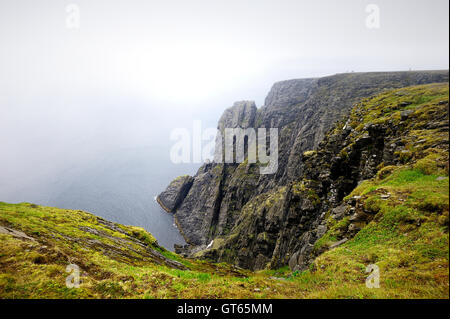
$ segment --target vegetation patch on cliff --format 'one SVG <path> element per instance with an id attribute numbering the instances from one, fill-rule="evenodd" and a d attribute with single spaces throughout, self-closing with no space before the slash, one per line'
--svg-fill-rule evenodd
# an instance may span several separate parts
<path id="1" fill-rule="evenodd" d="M 307 271 L 297 274 L 294 280 L 311 282 L 313 286 L 328 287 L 312 293 L 313 297 L 348 298 L 449 298 L 449 233 L 448 120 L 448 84 L 431 84 L 392 91 L 364 101 L 353 110 L 350 118 L 353 122 L 355 139 L 363 135 L 369 125 L 391 121 L 403 131 L 401 143 L 408 152 L 398 152 L 398 165 L 380 166 L 375 177 L 362 183 L 344 198 L 344 202 L 353 202 L 353 214 L 338 221 L 328 220 L 329 229 L 315 244 L 315 250 L 330 249 L 318 257 Z M 363 285 L 368 275 L 366 267 L 372 264 L 380 268 L 380 289 L 368 289 Z M 365 218 L 367 224 L 352 237 L 352 227 Z M 331 246 L 343 238 L 349 238 L 336 247 Z M 334 131 L 334 135 L 347 124 L 342 123 Z"/>

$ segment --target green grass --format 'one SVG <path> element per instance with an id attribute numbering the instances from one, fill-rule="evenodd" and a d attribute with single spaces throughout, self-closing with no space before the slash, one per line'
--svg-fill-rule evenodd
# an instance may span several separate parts
<path id="1" fill-rule="evenodd" d="M 449 189 L 448 176 L 439 182 L 436 175 L 432 174 L 428 175 L 417 169 L 400 168 L 381 181 L 374 180 L 359 186 L 352 195 L 361 194 L 365 209 L 376 214 L 374 220 L 357 233 L 355 237 L 341 246 L 322 254 L 315 262 L 316 275 L 322 276 L 331 270 L 334 274 L 333 287 L 341 281 L 346 284 L 355 282 L 354 293 L 347 292 L 347 297 L 357 298 L 359 296 L 368 297 L 359 285 L 365 278 L 365 266 L 373 262 L 380 267 L 382 288 L 375 290 L 373 297 L 404 298 L 449 298 L 448 281 L 449 240 L 448 229 L 448 211 Z M 315 244 L 336 240 L 336 227 L 333 228 Z M 389 200 L 381 199 L 379 190 L 391 193 Z M 345 291 L 341 288 L 336 287 L 338 296 Z"/>

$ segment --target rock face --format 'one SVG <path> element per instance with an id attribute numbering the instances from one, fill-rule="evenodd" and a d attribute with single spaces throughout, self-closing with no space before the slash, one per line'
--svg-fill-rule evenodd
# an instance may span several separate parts
<path id="1" fill-rule="evenodd" d="M 176 221 L 187 243 L 194 245 L 205 245 L 208 241 L 215 233 L 215 227 L 221 227 L 226 221 L 219 222 L 220 217 L 220 211 L 222 200 L 223 188 L 227 182 L 226 179 L 230 171 L 235 169 L 236 165 L 225 165 L 212 162 L 214 163 L 204 164 L 198 171 L 193 180 L 192 186 L 187 194 L 181 198 L 183 198 L 181 205 L 176 209 L 175 216 Z M 239 127 L 243 128 L 254 127 L 257 108 L 254 102 L 250 101 L 235 102 L 235 104 L 224 112 L 218 124 L 218 128 L 222 133 L 225 128 L 234 128 Z M 219 139 L 216 143 L 216 147 L 220 147 L 221 142 Z"/>
<path id="2" fill-rule="evenodd" d="M 255 127 L 255 121 L 257 110 L 256 106 L 254 101 L 239 101 L 235 102 L 233 106 L 225 110 L 219 121 L 217 129 L 219 130 L 223 137 L 226 128 L 237 128 L 239 127 L 244 129 L 249 128 Z M 219 150 L 223 150 L 224 146 L 223 141 L 221 137 L 217 136 L 215 147 L 216 152 L 215 156 L 215 162 L 224 162 L 224 152 L 217 152 Z"/>
<path id="3" fill-rule="evenodd" d="M 255 120 L 257 109 L 254 101 L 238 101 L 240 102 L 235 102 L 233 106 L 225 110 L 219 121 L 218 125 L 218 129 L 221 131 L 226 128 L 231 128 L 240 127 L 245 128 L 250 127 L 254 127 Z"/>
<path id="4" fill-rule="evenodd" d="M 158 195 L 157 200 L 161 207 L 168 212 L 174 212 L 175 210 L 181 203 L 191 187 L 194 179 L 190 176 L 186 175 L 185 176 L 181 176 L 172 181 L 165 191 Z"/>
<path id="5" fill-rule="evenodd" d="M 253 102 L 239 102 L 225 111 L 218 125 L 219 130 L 229 127 L 279 128 L 278 172 L 271 175 L 260 175 L 258 164 L 239 163 L 231 164 L 212 163 L 204 164 L 193 178 L 192 186 L 175 211 L 176 220 L 190 246 L 177 251 L 189 255 L 194 255 L 220 261 L 228 261 L 246 268 L 259 269 L 290 264 L 297 269 L 305 267 L 315 256 L 314 243 L 328 230 L 323 218 L 330 209 L 338 216 L 346 216 L 352 207 L 343 206 L 342 200 L 359 182 L 374 175 L 380 163 L 394 163 L 398 160 L 394 154 L 401 153 L 401 141 L 397 137 L 387 138 L 386 133 L 396 129 L 387 125 L 368 127 L 353 141 L 352 131 L 356 128 L 346 123 L 351 107 L 365 98 L 388 90 L 412 85 L 439 82 L 448 82 L 448 71 L 424 72 L 360 73 L 343 74 L 317 79 L 288 80 L 274 84 L 266 99 L 264 106 L 257 110 Z M 339 134 L 326 134 L 337 122 L 341 123 Z M 405 121 L 411 116 L 398 116 Z M 350 147 L 341 154 L 346 145 Z"/>

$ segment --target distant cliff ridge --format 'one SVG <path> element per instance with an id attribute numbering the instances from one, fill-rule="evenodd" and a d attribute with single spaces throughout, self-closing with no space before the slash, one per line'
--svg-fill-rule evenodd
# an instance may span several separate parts
<path id="1" fill-rule="evenodd" d="M 358 121 L 350 123 L 349 115 L 352 108 L 364 99 L 396 89 L 430 83 L 448 83 L 448 71 L 422 71 L 418 72 L 386 72 L 339 74 L 322 78 L 291 80 L 275 83 L 266 98 L 265 105 L 258 109 L 252 101 L 238 102 L 224 112 L 218 124 L 218 129 L 239 127 L 266 128 L 279 128 L 278 170 L 273 175 L 260 175 L 258 164 L 240 163 L 227 164 L 217 163 L 206 163 L 200 168 L 195 176 L 172 182 L 168 189 L 159 195 L 159 201 L 168 210 L 172 212 L 189 246 L 182 248 L 177 246 L 177 251 L 191 256 L 195 255 L 215 260 L 225 260 L 246 268 L 259 269 L 267 267 L 277 267 L 291 263 L 292 268 L 301 268 L 310 263 L 314 255 L 311 246 L 328 231 L 323 219 L 319 217 L 343 205 L 343 200 L 361 181 L 372 178 L 382 166 L 399 164 L 398 154 L 402 154 L 404 145 L 396 144 L 401 135 L 395 128 L 404 122 L 374 126 L 376 118 L 360 129 Z M 331 135 L 330 130 L 345 119 L 341 135 Z M 402 112 L 401 120 L 411 110 L 395 109 Z M 415 102 L 404 101 L 404 109 Z M 380 99 L 374 108 L 386 102 Z M 363 134 L 355 139 L 356 132 Z M 351 158 L 346 159 L 341 150 Z"/>

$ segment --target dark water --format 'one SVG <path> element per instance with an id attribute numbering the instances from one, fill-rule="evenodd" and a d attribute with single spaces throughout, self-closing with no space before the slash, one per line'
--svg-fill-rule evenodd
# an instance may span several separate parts
<path id="1" fill-rule="evenodd" d="M 55 207 L 84 210 L 112 221 L 127 225 L 140 226 L 151 232 L 161 245 L 173 251 L 173 244 L 184 244 L 185 242 L 174 223 L 173 216 L 160 208 L 155 199 L 157 195 L 165 188 L 172 179 L 180 175 L 194 173 L 199 165 L 176 165 L 171 163 L 165 150 L 157 150 L 149 148 L 119 150 L 107 155 L 81 167 L 75 166 L 29 189 L 25 188 L 12 198 L 2 200 L 13 202 L 25 201 Z"/>

